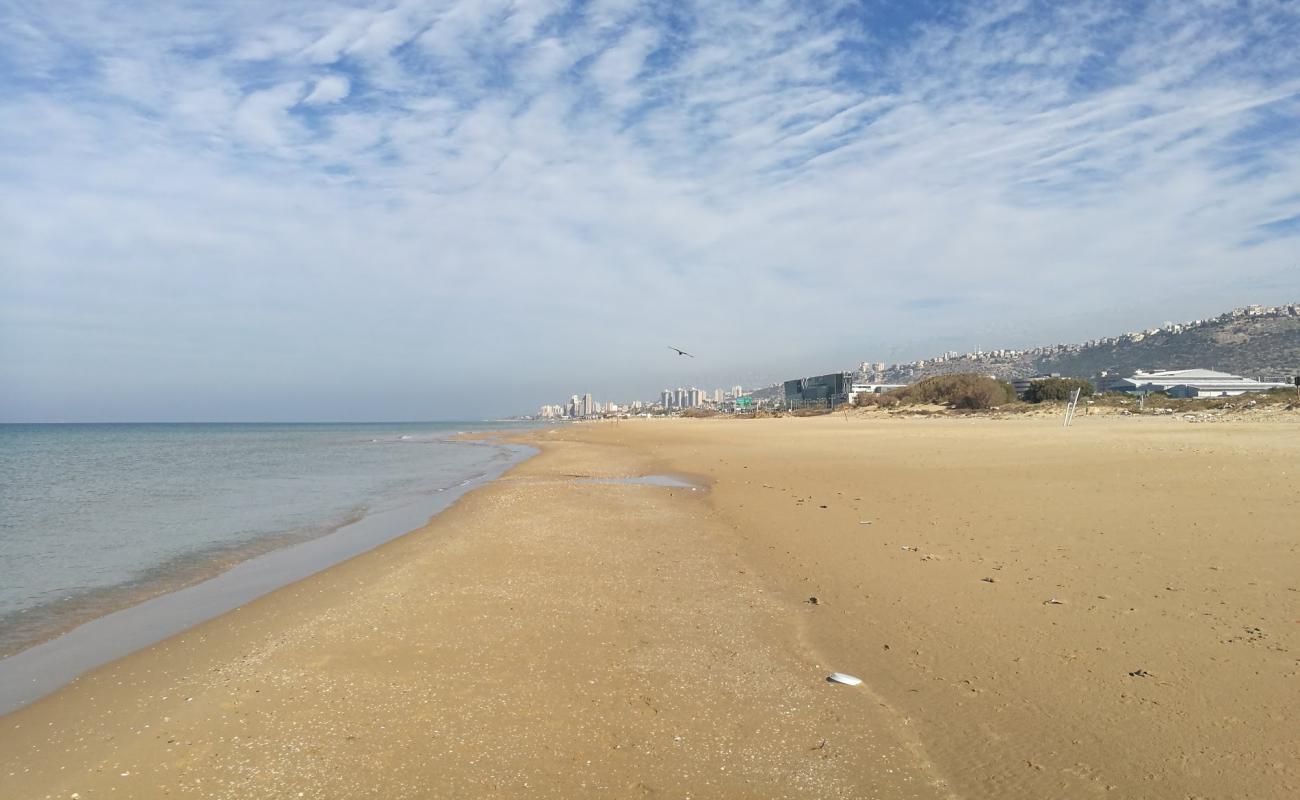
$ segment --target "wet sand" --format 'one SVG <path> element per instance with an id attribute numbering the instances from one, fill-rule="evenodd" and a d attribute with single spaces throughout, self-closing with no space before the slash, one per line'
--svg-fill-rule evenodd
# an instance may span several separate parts
<path id="1" fill-rule="evenodd" d="M 321 571 L 407 533 L 454 503 L 461 495 L 495 478 L 536 451 L 515 445 L 507 449 L 508 460 L 483 475 L 443 488 L 407 504 L 363 514 L 325 535 L 276 548 L 274 540 L 258 543 L 267 551 L 229 564 L 209 563 L 200 568 L 214 573 L 205 580 L 187 582 L 166 593 L 147 581 L 140 588 L 143 595 L 130 604 L 127 586 L 115 592 L 120 608 L 70 626 L 62 635 L 52 636 L 0 661 L 0 715 L 8 713 L 62 686 L 76 676 L 239 607 L 262 595 Z M 191 577 L 183 572 L 175 576 L 177 584 Z"/>
<path id="2" fill-rule="evenodd" d="M 824 419 L 635 421 L 554 429 L 532 435 L 544 453 L 462 500 L 423 529 L 105 667 L 0 722 L 0 781 L 6 797 L 452 797 L 1293 797 L 1300 793 L 1300 517 L 1300 426 L 1285 424 L 1195 426 L 1171 419 L 1084 419 L 1066 432 L 1053 420 Z M 587 480 L 650 474 L 691 477 L 708 490 Z M 865 679 L 859 688 L 825 683 L 836 669 Z"/>

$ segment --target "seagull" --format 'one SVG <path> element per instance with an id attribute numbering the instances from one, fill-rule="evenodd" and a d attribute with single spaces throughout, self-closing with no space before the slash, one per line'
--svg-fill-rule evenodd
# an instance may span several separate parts
<path id="1" fill-rule="evenodd" d="M 687 352 L 672 346 L 668 346 L 670 350 L 674 350 L 679 356 L 686 356 L 694 358 L 695 356 Z"/>

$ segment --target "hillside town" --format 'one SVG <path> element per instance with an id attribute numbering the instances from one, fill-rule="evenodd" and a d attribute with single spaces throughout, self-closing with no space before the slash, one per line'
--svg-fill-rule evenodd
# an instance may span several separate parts
<path id="1" fill-rule="evenodd" d="M 962 353 L 950 351 L 928 359 L 918 359 L 911 362 L 891 364 L 863 362 L 857 370 L 863 382 L 885 384 L 910 382 L 930 375 L 967 371 L 993 374 L 1006 380 L 1035 374 L 1034 362 L 1054 359 L 1063 355 L 1081 354 L 1089 350 L 1100 350 L 1139 343 L 1149 338 L 1164 335 L 1178 337 L 1207 327 L 1251 319 L 1300 318 L 1300 303 L 1277 306 L 1253 305 L 1234 309 L 1216 317 L 1180 323 L 1166 322 L 1161 326 L 1073 344 L 1056 344 L 1024 349 L 1000 349 Z"/>

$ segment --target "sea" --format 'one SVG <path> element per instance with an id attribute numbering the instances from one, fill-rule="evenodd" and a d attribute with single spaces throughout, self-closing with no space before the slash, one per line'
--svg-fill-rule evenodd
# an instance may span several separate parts
<path id="1" fill-rule="evenodd" d="M 344 531 L 352 536 L 343 546 L 304 551 L 303 559 L 339 559 L 417 527 L 446 503 L 438 503 L 500 473 L 526 455 L 520 448 L 489 441 L 453 441 L 455 433 L 525 427 L 510 423 L 427 422 L 423 423 L 323 424 L 0 424 L 0 659 L 45 642 L 88 621 L 204 581 L 271 552 Z"/>

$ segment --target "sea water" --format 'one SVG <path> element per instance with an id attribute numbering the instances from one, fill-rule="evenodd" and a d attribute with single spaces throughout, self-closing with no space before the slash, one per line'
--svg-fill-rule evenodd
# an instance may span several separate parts
<path id="1" fill-rule="evenodd" d="M 375 424 L 72 424 L 0 425 L 0 656 L 10 655 L 87 620 L 197 582 L 259 554 L 328 534 L 371 516 L 408 507 L 418 510 L 431 494 L 456 488 L 502 469 L 519 453 L 499 444 L 448 440 L 459 431 L 510 426 L 496 423 Z M 406 519 L 408 529 L 423 522 Z"/>

